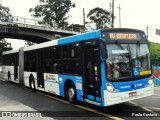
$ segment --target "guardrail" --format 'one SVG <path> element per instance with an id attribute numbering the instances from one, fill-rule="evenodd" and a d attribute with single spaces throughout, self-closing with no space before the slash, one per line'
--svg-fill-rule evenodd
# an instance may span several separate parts
<path id="1" fill-rule="evenodd" d="M 85 31 L 82 27 L 78 27 L 72 26 L 69 27 L 65 25 L 59 25 L 62 27 L 58 27 L 56 24 L 53 26 L 52 27 L 46 24 L 43 24 L 43 22 L 41 20 L 29 18 L 22 17 L 16 16 L 15 16 L 12 18 L 13 19 L 7 22 L 0 22 L 0 24 L 15 24 L 19 26 L 20 27 L 25 27 L 34 29 L 38 29 L 50 31 L 55 31 L 67 33 L 77 34 L 85 32 Z"/>

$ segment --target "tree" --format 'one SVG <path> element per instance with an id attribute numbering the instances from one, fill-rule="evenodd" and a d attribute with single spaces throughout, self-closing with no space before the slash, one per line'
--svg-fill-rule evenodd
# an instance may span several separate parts
<path id="1" fill-rule="evenodd" d="M 10 9 L 8 7 L 2 6 L 0 3 L 0 21 L 5 22 L 12 22 L 13 21 L 13 17 L 11 13 L 10 14 Z"/>
<path id="2" fill-rule="evenodd" d="M 13 17 L 11 13 L 10 14 L 10 9 L 7 7 L 3 7 L 5 6 L 0 5 L 0 21 L 5 22 L 11 22 L 13 19 Z M 11 43 L 8 43 L 6 39 L 2 38 L 0 38 L 0 62 L 1 64 L 2 57 L 2 53 L 5 51 L 12 50 L 12 48 Z"/>
<path id="3" fill-rule="evenodd" d="M 96 25 L 96 29 L 105 28 L 107 27 L 108 28 L 111 21 L 111 13 L 106 10 L 105 10 L 101 8 L 97 7 L 95 8 L 90 10 L 87 16 L 87 18 L 89 18 L 91 22 L 91 23 L 95 23 Z"/>
<path id="4" fill-rule="evenodd" d="M 34 8 L 30 8 L 29 11 L 29 12 L 33 14 L 31 15 L 38 18 L 42 18 L 43 20 L 43 24 L 46 24 L 52 26 L 50 27 L 54 27 L 54 25 L 58 26 L 58 28 L 62 27 L 62 25 L 68 25 L 68 24 L 67 20 L 69 16 L 67 16 L 67 12 L 68 13 L 70 9 L 75 7 L 75 4 L 70 1 L 72 0 L 39 0 L 40 4 L 40 5 L 35 6 Z"/>
<path id="5" fill-rule="evenodd" d="M 8 43 L 6 39 L 2 39 L 1 37 L 0 42 L 0 65 L 2 62 L 2 53 L 5 51 L 13 50 L 12 49 L 11 43 Z"/>

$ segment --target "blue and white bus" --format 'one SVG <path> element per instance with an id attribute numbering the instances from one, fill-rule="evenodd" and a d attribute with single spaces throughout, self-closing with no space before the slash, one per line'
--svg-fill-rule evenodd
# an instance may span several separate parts
<path id="1" fill-rule="evenodd" d="M 153 95 L 154 93 L 154 85 L 151 79 L 151 71 L 150 52 L 148 46 L 148 41 L 143 31 L 133 29 L 121 28 L 114 28 L 112 29 L 106 29 L 93 31 L 80 34 L 43 43 L 27 47 L 21 48 L 17 50 L 8 51 L 3 53 L 3 73 L 4 79 L 27 86 L 34 90 L 40 90 L 67 98 L 69 102 L 73 103 L 77 101 L 85 102 L 100 106 L 108 106 Z"/>

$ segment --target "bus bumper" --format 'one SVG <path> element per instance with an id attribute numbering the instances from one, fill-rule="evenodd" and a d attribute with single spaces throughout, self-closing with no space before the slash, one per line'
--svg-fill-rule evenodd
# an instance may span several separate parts
<path id="1" fill-rule="evenodd" d="M 113 93 L 109 92 L 106 90 L 104 90 L 104 106 L 108 106 L 121 103 L 126 102 L 128 101 L 137 99 L 142 98 L 149 96 L 154 95 L 154 84 L 150 85 L 152 86 L 144 87 L 146 88 L 131 91 L 123 92 L 119 92 Z M 128 94 L 134 92 L 138 93 L 137 94 L 136 96 L 131 96 L 133 97 L 128 96 L 130 95 Z"/>

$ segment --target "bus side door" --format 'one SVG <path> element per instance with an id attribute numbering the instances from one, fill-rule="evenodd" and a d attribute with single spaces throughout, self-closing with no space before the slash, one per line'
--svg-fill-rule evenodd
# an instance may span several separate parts
<path id="1" fill-rule="evenodd" d="M 97 45 L 91 45 L 83 47 L 82 54 L 83 52 L 83 63 L 82 63 L 84 67 L 83 68 L 83 73 L 84 89 L 84 98 L 89 99 L 95 101 L 96 101 L 98 97 L 99 98 L 101 94 L 100 89 L 101 84 L 100 80 L 101 82 L 100 75 L 100 59 L 99 46 Z"/>
<path id="2" fill-rule="evenodd" d="M 38 50 L 37 52 L 36 50 L 37 60 L 36 58 L 37 62 L 36 61 L 37 65 L 37 81 L 38 87 L 44 88 L 44 79 L 43 70 L 44 72 L 43 59 L 44 59 L 43 56 L 43 50 Z"/>

